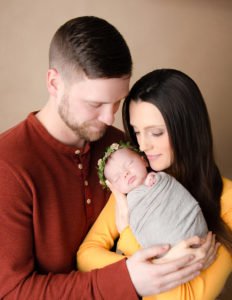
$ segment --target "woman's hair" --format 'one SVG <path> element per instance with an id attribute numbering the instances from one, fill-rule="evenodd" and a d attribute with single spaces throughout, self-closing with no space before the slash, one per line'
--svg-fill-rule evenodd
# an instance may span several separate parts
<path id="1" fill-rule="evenodd" d="M 130 76 L 132 69 L 132 61 L 129 49 L 123 37 L 116 28 L 105 20 L 92 16 L 84 16 L 70 20 L 61 26 L 56 32 L 51 41 L 49 52 L 49 68 L 53 68 L 64 74 L 64 76 L 70 76 L 70 73 L 75 72 L 82 72 L 90 78 L 112 78 L 125 76 Z"/>
<path id="2" fill-rule="evenodd" d="M 173 154 L 173 164 L 165 171 L 176 178 L 181 183 L 185 186 L 198 202 L 202 210 L 210 231 L 211 229 L 216 235 L 218 240 L 223 244 L 232 252 L 232 232 L 220 217 L 220 200 L 223 185 L 220 173 L 214 159 L 213 150 L 213 143 L 210 122 L 206 106 L 201 93 L 195 82 L 188 76 L 180 71 L 172 69 L 160 69 L 149 73 L 136 82 L 132 88 L 123 105 L 123 122 L 125 131 L 132 143 L 138 146 L 137 140 L 133 129 L 130 125 L 129 106 L 131 101 L 138 102 L 147 102 L 156 106 L 162 114 L 166 125 Z"/>

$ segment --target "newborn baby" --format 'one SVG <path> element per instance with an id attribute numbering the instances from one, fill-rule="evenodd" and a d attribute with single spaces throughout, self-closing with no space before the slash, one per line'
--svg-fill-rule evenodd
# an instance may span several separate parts
<path id="1" fill-rule="evenodd" d="M 107 151 L 99 166 L 101 166 L 100 177 L 102 183 L 105 184 L 105 179 L 109 180 L 114 187 L 122 193 L 127 194 L 129 213 L 129 222 L 131 229 L 140 245 L 144 247 L 160 244 L 169 244 L 173 246 L 184 239 L 190 238 L 195 235 L 204 238 L 208 231 L 207 225 L 198 203 L 184 187 L 173 177 L 163 172 L 147 172 L 148 163 L 145 158 L 142 156 L 130 146 L 121 146 L 118 144 L 113 144 L 113 151 Z"/>

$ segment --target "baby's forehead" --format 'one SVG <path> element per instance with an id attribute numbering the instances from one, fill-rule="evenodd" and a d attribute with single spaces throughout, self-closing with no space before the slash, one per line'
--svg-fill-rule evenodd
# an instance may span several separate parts
<path id="1" fill-rule="evenodd" d="M 107 162 L 108 164 L 108 162 L 112 164 L 113 163 L 119 163 L 119 161 L 121 162 L 126 161 L 132 157 L 135 157 L 133 156 L 139 157 L 139 154 L 132 150 L 127 148 L 122 148 L 112 153 Z"/>
<path id="2" fill-rule="evenodd" d="M 120 158 L 127 157 L 133 155 L 138 155 L 138 154 L 134 152 L 134 151 L 130 149 L 125 147 L 125 148 L 118 149 L 118 150 L 113 153 L 111 153 L 113 154 L 109 157 L 115 160 Z"/>
<path id="3" fill-rule="evenodd" d="M 140 155 L 134 151 L 130 149 L 125 147 L 117 150 L 111 154 L 107 161 L 105 165 L 104 172 L 105 176 L 108 177 L 111 175 L 112 170 L 116 169 L 118 170 L 124 168 L 125 168 L 125 163 L 129 161 L 129 159 L 133 156 L 140 157 Z"/>
<path id="4" fill-rule="evenodd" d="M 122 155 L 129 154 L 133 151 L 125 147 L 120 149 L 119 149 L 112 154 L 118 155 Z"/>

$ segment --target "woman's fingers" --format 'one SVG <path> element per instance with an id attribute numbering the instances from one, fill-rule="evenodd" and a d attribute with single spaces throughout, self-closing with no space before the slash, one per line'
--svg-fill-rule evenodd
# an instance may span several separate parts
<path id="1" fill-rule="evenodd" d="M 109 180 L 106 180 L 105 182 L 106 184 L 113 193 L 112 189 L 113 191 L 113 187 Z"/>
<path id="2" fill-rule="evenodd" d="M 115 197 L 115 215 L 116 225 L 119 233 L 121 233 L 124 229 L 126 227 L 129 225 L 128 206 L 126 195 L 120 192 L 116 189 L 114 187 L 107 179 L 106 182 L 106 183 L 114 195 Z"/>
<path id="3" fill-rule="evenodd" d="M 215 235 L 213 235 L 213 237 L 212 241 L 211 246 L 208 251 L 206 257 L 204 262 L 203 260 L 203 267 L 204 271 L 206 269 L 214 262 L 218 255 L 217 253 L 218 249 L 219 248 L 221 244 L 215 240 Z"/>

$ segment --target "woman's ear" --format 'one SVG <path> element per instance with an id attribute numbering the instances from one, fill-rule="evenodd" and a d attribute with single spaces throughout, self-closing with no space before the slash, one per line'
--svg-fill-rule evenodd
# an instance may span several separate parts
<path id="1" fill-rule="evenodd" d="M 57 70 L 55 69 L 49 69 L 47 73 L 47 80 L 46 78 L 47 86 L 48 90 L 50 95 L 54 97 L 57 97 L 58 92 L 61 85 L 62 80 Z"/>

